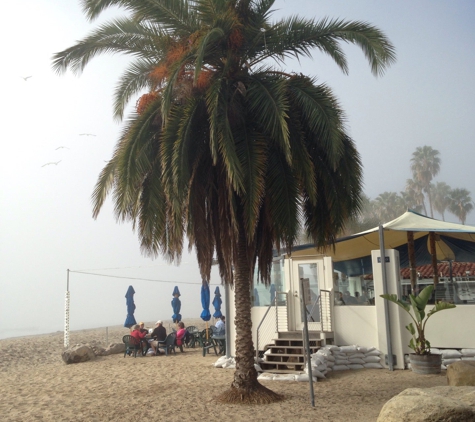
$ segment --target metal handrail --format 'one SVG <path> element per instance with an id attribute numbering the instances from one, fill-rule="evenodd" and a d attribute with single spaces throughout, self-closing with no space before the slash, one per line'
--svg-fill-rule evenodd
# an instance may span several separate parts
<path id="1" fill-rule="evenodd" d="M 273 306 L 276 306 L 276 302 L 277 298 L 275 296 L 274 300 L 274 304 L 271 303 L 268 307 L 257 328 L 256 337 L 256 358 L 258 358 L 259 350 L 259 331 L 261 326 L 265 320 L 270 310 Z"/>
<path id="2" fill-rule="evenodd" d="M 288 316 L 288 292 L 283 292 L 277 291 L 275 294 L 274 301 L 268 307 L 260 322 L 257 327 L 256 336 L 256 358 L 259 354 L 259 349 L 260 331 L 263 324 L 268 317 L 270 310 L 274 307 L 275 315 L 275 332 L 279 334 L 278 307 L 279 307 L 278 303 L 278 299 L 279 295 L 285 295 L 285 301 L 287 314 Z"/>
<path id="3" fill-rule="evenodd" d="M 331 332 L 332 330 L 332 325 L 331 304 L 331 291 L 329 290 L 320 290 L 319 298 L 318 299 L 320 302 L 320 315 L 321 331 L 323 332 L 328 331 L 326 332 Z M 327 321 L 326 317 L 324 320 L 322 301 L 321 297 L 322 297 L 322 292 L 327 299 L 325 302 L 325 308 L 327 309 L 327 313 L 329 317 Z M 329 322 L 329 329 L 325 330 L 325 322 Z"/>

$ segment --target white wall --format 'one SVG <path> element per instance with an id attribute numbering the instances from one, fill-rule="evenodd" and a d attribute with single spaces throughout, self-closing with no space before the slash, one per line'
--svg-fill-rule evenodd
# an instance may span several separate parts
<path id="1" fill-rule="evenodd" d="M 356 344 L 365 347 L 378 347 L 376 320 L 376 310 L 375 306 L 344 306 L 335 306 L 333 310 L 334 320 L 334 340 L 336 345 L 352 345 Z"/>
<path id="2" fill-rule="evenodd" d="M 441 311 L 431 316 L 426 326 L 426 337 L 432 347 L 441 348 L 454 348 L 458 349 L 465 348 L 475 348 L 475 305 L 459 305 L 455 308 Z M 409 354 L 413 351 L 407 347 L 411 336 L 405 328 L 402 333 L 402 338 L 404 346 L 404 352 Z M 399 309 L 405 326 L 412 321 L 405 311 Z M 427 305 L 427 312 L 432 309 L 433 305 Z M 397 307 L 394 303 L 392 307 Z"/>
<path id="3" fill-rule="evenodd" d="M 251 317 L 253 326 L 252 327 L 252 338 L 255 350 L 257 345 L 257 329 L 265 314 L 268 309 L 268 306 L 262 306 L 257 307 L 251 307 Z M 268 331 L 270 327 L 275 328 L 275 313 L 272 313 L 272 317 L 271 321 L 267 320 L 263 323 L 263 329 L 267 328 Z M 271 337 L 275 338 L 277 335 Z"/>

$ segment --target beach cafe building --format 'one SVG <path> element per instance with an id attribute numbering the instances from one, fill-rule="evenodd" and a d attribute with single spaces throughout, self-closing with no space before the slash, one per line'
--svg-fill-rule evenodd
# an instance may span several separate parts
<path id="1" fill-rule="evenodd" d="M 266 287 L 255 280 L 251 293 L 253 301 L 252 314 L 252 327 L 254 347 L 261 354 L 275 339 L 290 334 L 301 335 L 306 317 L 310 335 L 321 339 L 323 344 L 348 345 L 358 345 L 364 347 L 374 347 L 385 355 L 386 365 L 393 369 L 404 369 L 404 355 L 412 351 L 407 347 L 411 336 L 404 327 L 411 321 L 409 316 L 397 306 L 382 299 L 380 295 L 386 293 L 395 293 L 400 297 L 408 294 L 410 282 L 401 278 L 401 268 L 409 268 L 407 232 L 413 232 L 416 266 L 431 264 L 431 258 L 429 243 L 429 232 L 435 233 L 438 268 L 453 268 L 453 264 L 459 262 L 475 262 L 475 227 L 439 221 L 408 211 L 396 219 L 376 228 L 338 240 L 333 248 L 320 250 L 310 245 L 297 246 L 291 253 L 276 257 L 273 264 L 270 287 Z M 441 270 L 441 276 L 433 294 L 432 302 L 443 300 L 455 303 L 456 308 L 433 315 L 426 328 L 426 333 L 432 347 L 456 349 L 475 348 L 475 275 L 468 271 L 463 274 L 445 273 Z M 300 279 L 307 281 L 306 294 L 306 304 L 301 303 Z M 434 281 L 432 277 L 426 279 L 418 278 L 416 292 Z M 229 354 L 235 355 L 233 325 L 231 324 Z M 234 301 L 230 300 L 230 322 L 234 320 Z M 393 361 L 387 364 L 387 355 L 393 355 Z M 381 264 L 382 250 L 385 258 Z"/>

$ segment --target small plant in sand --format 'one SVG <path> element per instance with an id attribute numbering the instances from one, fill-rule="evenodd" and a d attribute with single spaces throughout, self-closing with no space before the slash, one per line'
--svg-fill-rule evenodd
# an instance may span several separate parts
<path id="1" fill-rule="evenodd" d="M 405 327 L 413 335 L 408 346 L 418 355 L 430 355 L 430 343 L 425 336 L 425 329 L 428 319 L 437 312 L 447 309 L 455 308 L 454 304 L 442 301 L 435 304 L 435 305 L 426 315 L 425 309 L 434 289 L 434 285 L 429 285 L 422 290 L 417 296 L 410 294 L 409 296 L 410 304 L 402 301 L 394 294 L 389 294 L 381 295 L 381 297 L 398 305 L 406 311 L 411 317 L 413 321 Z"/>

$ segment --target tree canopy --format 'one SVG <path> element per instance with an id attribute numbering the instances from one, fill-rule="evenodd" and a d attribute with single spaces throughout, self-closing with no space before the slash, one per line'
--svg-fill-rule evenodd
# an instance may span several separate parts
<path id="1" fill-rule="evenodd" d="M 332 58 L 344 73 L 348 73 L 348 63 L 341 42 L 351 43 L 361 48 L 374 75 L 382 75 L 395 58 L 394 47 L 381 31 L 368 23 L 325 18 L 320 20 L 293 16 L 273 22 L 271 18 L 273 0 L 82 0 L 87 18 L 94 19 L 110 6 L 119 6 L 127 12 L 126 16 L 101 25 L 83 40 L 54 56 L 54 67 L 59 73 L 69 69 L 79 74 L 94 56 L 106 53 L 126 53 L 134 58 L 118 83 L 115 95 L 114 116 L 122 119 L 125 106 L 134 96 L 141 94 L 135 112 L 129 116 L 112 158 L 101 173 L 93 194 L 94 216 L 98 215 L 107 195 L 112 194 L 117 219 L 131 221 L 138 232 L 143 251 L 152 255 L 163 254 L 172 259 L 180 259 L 186 237 L 196 252 L 202 276 L 208 281 L 213 258 L 216 254 L 222 281 L 235 284 L 236 330 L 236 371 L 231 390 L 222 396 L 225 401 L 255 401 L 256 394 L 266 402 L 277 397 L 258 384 L 255 370 L 250 317 L 250 287 L 254 267 L 257 263 L 262 282 L 268 283 L 274 248 L 290 250 L 297 240 L 301 227 L 318 246 L 334 241 L 339 230 L 361 208 L 362 170 L 360 158 L 353 141 L 346 132 L 344 112 L 329 87 L 306 75 L 285 72 L 281 67 L 287 58 L 311 57 L 315 48 Z"/>

